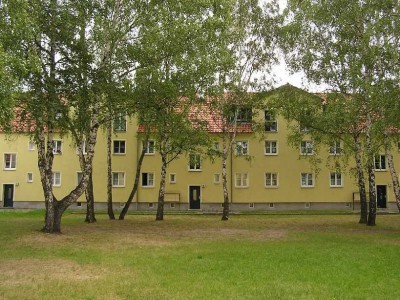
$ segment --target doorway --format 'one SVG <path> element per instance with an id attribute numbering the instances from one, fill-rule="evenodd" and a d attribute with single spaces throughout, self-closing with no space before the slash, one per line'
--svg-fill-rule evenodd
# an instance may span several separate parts
<path id="1" fill-rule="evenodd" d="M 4 207 L 13 207 L 14 188 L 14 185 L 12 184 L 4 184 L 3 187 L 3 193 Z"/>
<path id="2" fill-rule="evenodd" d="M 377 208 L 386 208 L 387 206 L 387 189 L 386 185 L 377 185 L 376 189 L 377 191 Z"/>
<path id="3" fill-rule="evenodd" d="M 201 187 L 199 186 L 189 186 L 189 209 L 200 209 L 200 197 Z"/>

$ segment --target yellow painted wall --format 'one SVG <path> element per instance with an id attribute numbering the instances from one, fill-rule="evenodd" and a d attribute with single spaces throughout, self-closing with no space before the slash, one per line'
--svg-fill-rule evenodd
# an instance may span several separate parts
<path id="1" fill-rule="evenodd" d="M 310 162 L 304 157 L 300 156 L 299 150 L 293 148 L 287 144 L 287 125 L 283 118 L 278 118 L 278 133 L 267 133 L 263 136 L 255 136 L 251 134 L 238 134 L 237 140 L 248 141 L 250 160 L 235 155 L 234 151 L 228 161 L 228 188 L 232 203 L 281 203 L 324 202 L 329 203 L 342 202 L 353 202 L 353 193 L 358 191 L 354 178 L 347 172 L 342 175 L 343 187 L 330 187 L 330 171 L 325 167 L 328 151 L 320 151 L 320 158 L 324 160 L 320 166 L 321 170 L 315 178 L 314 186 L 309 188 L 301 188 L 300 183 L 300 173 L 305 172 L 314 172 Z M 214 163 L 205 157 L 202 161 L 202 167 L 200 171 L 189 171 L 189 156 L 185 153 L 177 160 L 171 163 L 167 169 L 166 188 L 166 194 L 179 194 L 180 202 L 188 204 L 189 200 L 189 186 L 201 186 L 201 203 L 223 203 L 221 160 L 217 158 Z M 12 171 L 6 171 L 3 167 L 0 173 L 0 189 L 3 189 L 3 184 L 15 184 L 15 190 L 14 201 L 43 201 L 43 196 L 37 164 L 37 151 L 28 150 L 29 137 L 22 135 L 8 136 L 1 133 L 0 140 L 0 146 L 2 165 L 4 167 L 4 153 L 17 153 L 17 169 Z M 113 134 L 113 140 L 126 140 L 126 154 L 120 155 L 113 154 L 113 171 L 125 172 L 125 187 L 113 187 L 113 200 L 117 203 L 126 201 L 133 185 L 138 154 L 142 146 L 136 135 L 137 124 L 133 118 L 127 122 L 127 131 Z M 77 183 L 77 174 L 80 170 L 76 149 L 71 140 L 65 136 L 60 138 L 63 142 L 62 155 L 55 155 L 54 164 L 54 171 L 61 171 L 61 187 L 54 187 L 55 196 L 60 198 L 66 195 Z M 99 202 L 106 202 L 107 175 L 106 154 L 106 131 L 100 128 L 99 132 L 94 163 L 94 178 L 95 200 Z M 149 172 L 154 173 L 154 187 L 143 187 L 140 180 L 140 186 L 137 196 L 134 200 L 140 203 L 157 202 L 158 189 L 160 178 L 160 158 L 157 154 L 145 156 L 142 172 Z M 394 202 L 394 195 L 391 189 L 391 181 L 389 171 L 376 171 L 376 185 L 387 185 L 388 201 Z M 279 182 L 278 187 L 274 188 L 265 187 L 265 172 L 279 173 Z M 265 140 L 273 140 L 278 142 L 278 155 L 264 155 L 264 144 Z M 237 172 L 248 173 L 249 187 L 235 187 L 235 176 Z M 28 171 L 33 173 L 33 183 L 28 183 L 26 179 Z M 170 174 L 176 174 L 176 183 L 170 183 Z M 220 183 L 214 183 L 214 174 L 220 174 Z M 394 154 L 396 165 L 399 160 L 399 155 L 396 150 Z M 84 196 L 79 199 L 84 202 Z"/>

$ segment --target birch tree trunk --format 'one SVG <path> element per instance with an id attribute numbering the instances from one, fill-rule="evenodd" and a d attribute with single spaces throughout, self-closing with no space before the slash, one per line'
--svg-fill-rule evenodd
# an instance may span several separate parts
<path id="1" fill-rule="evenodd" d="M 360 218 L 359 223 L 362 224 L 367 224 L 368 216 L 367 198 L 366 191 L 364 173 L 361 154 L 361 147 L 359 139 L 359 135 L 355 135 L 354 137 L 355 147 L 355 157 L 357 173 L 358 185 L 360 197 Z"/>
<path id="2" fill-rule="evenodd" d="M 226 138 L 224 134 L 223 138 L 222 147 L 223 147 L 222 152 L 222 175 L 223 195 L 223 209 L 222 216 L 221 220 L 225 221 L 230 219 L 229 218 L 230 209 L 229 196 L 227 184 L 227 163 L 228 151 L 226 143 Z"/>
<path id="3" fill-rule="evenodd" d="M 385 153 L 386 155 L 391 176 L 393 189 L 396 201 L 397 206 L 400 213 L 400 191 L 399 182 L 397 174 L 393 160 L 393 156 L 389 148 L 388 141 L 388 137 L 386 131 L 384 136 L 385 142 Z"/>
<path id="4" fill-rule="evenodd" d="M 85 195 L 87 203 L 87 209 L 85 222 L 90 223 L 94 223 L 97 221 L 95 216 L 94 203 L 94 197 L 93 180 L 93 176 L 92 178 L 93 171 L 92 171 L 89 176 L 89 180 L 86 191 L 85 190 Z"/>
<path id="5" fill-rule="evenodd" d="M 137 165 L 135 177 L 134 185 L 128 198 L 119 216 L 119 220 L 124 220 L 126 214 L 134 197 L 137 192 L 139 184 L 141 168 L 144 158 L 146 152 L 146 148 L 142 146 L 142 149 Z M 147 140 L 144 142 L 147 143 Z"/>
<path id="6" fill-rule="evenodd" d="M 159 191 L 158 200 L 157 212 L 156 217 L 156 221 L 160 221 L 163 220 L 164 214 L 164 206 L 165 186 L 165 181 L 167 165 L 167 158 L 162 153 L 162 162 L 161 175 Z"/>
<path id="7" fill-rule="evenodd" d="M 372 125 L 370 113 L 368 111 L 367 115 L 366 126 L 367 126 L 366 130 L 367 164 L 368 179 L 369 187 L 369 209 L 367 225 L 370 226 L 376 226 L 376 190 L 375 183 L 374 160 L 374 155 L 372 147 L 371 136 L 371 129 Z"/>
<path id="8" fill-rule="evenodd" d="M 115 217 L 113 209 L 112 188 L 112 154 L 111 156 L 112 148 L 112 122 L 111 117 L 107 124 L 107 209 L 108 215 L 110 220 L 115 220 Z"/>

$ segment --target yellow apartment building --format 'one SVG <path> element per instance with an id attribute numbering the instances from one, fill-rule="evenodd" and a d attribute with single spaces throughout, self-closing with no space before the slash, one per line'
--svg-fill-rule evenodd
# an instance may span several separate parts
<path id="1" fill-rule="evenodd" d="M 340 145 L 319 152 L 319 157 L 322 161 L 319 166 L 320 171 L 316 173 L 309 159 L 313 154 L 312 141 L 304 139 L 297 150 L 287 144 L 288 129 L 286 121 L 281 117 L 274 118 L 267 110 L 259 114 L 265 119 L 265 133 L 261 136 L 251 133 L 239 133 L 236 139 L 236 144 L 228 160 L 228 187 L 232 211 L 324 209 L 349 210 L 359 207 L 357 182 L 348 170 L 341 174 L 329 169 L 326 162 L 334 155 L 339 155 Z M 193 153 L 184 155 L 170 164 L 167 171 L 165 209 L 178 211 L 195 210 L 210 212 L 222 211 L 223 198 L 221 161 L 217 159 L 213 161 Z M 2 134 L 0 136 L 0 153 L 2 161 L 2 168 L 0 172 L 1 207 L 28 208 L 44 208 L 44 200 L 37 163 L 37 149 L 26 134 Z M 113 199 L 116 210 L 123 206 L 133 186 L 137 161 L 143 144 L 138 138 L 137 132 L 138 126 L 135 118 L 125 118 L 123 122 L 115 122 L 112 145 Z M 55 196 L 61 198 L 77 185 L 81 173 L 75 146 L 69 136 L 62 136 L 54 141 L 54 169 L 53 183 Z M 154 141 L 149 140 L 140 176 L 140 186 L 131 206 L 130 210 L 156 210 L 161 162 Z M 95 152 L 93 177 L 96 209 L 105 209 L 107 196 L 106 136 L 105 130 L 100 129 Z M 377 156 L 375 163 L 378 208 L 396 208 L 395 200 L 385 154 Z M 83 195 L 71 208 L 78 209 L 85 209 L 85 199 Z M 222 146 L 217 133 L 210 133 L 214 137 L 216 149 Z M 395 151 L 394 159 L 397 166 L 400 160 L 399 152 Z"/>

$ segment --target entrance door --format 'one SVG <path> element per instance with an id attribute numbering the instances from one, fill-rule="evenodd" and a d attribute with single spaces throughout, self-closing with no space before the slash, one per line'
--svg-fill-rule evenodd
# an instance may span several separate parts
<path id="1" fill-rule="evenodd" d="M 189 189 L 189 209 L 200 209 L 200 190 L 201 192 L 200 186 L 190 186 Z"/>
<path id="2" fill-rule="evenodd" d="M 377 185 L 377 207 L 380 208 L 386 208 L 387 206 L 387 190 L 385 185 Z"/>
<path id="3" fill-rule="evenodd" d="M 12 184 L 4 184 L 3 187 L 3 193 L 4 207 L 13 207 L 14 186 L 13 184 Z"/>

